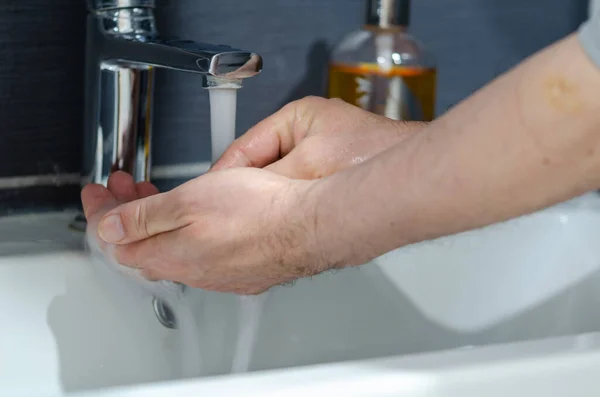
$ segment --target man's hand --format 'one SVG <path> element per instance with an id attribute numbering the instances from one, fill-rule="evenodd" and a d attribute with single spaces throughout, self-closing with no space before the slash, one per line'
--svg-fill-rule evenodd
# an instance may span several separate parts
<path id="1" fill-rule="evenodd" d="M 204 289 L 243 294 L 257 294 L 275 285 L 328 270 L 322 264 L 313 230 L 314 221 L 310 218 L 314 212 L 309 193 L 314 182 L 289 179 L 266 170 L 245 168 L 214 172 L 195 179 L 167 193 L 156 194 L 155 188 L 148 185 L 134 185 L 131 178 L 122 173 L 114 174 L 109 181 L 109 190 L 97 185 L 86 186 L 81 195 L 87 217 L 103 215 L 98 228 L 98 233 L 103 242 L 115 245 L 114 254 L 118 263 L 140 269 L 145 277 L 156 280 L 169 280 Z M 112 209 L 120 201 L 126 203 Z"/>
<path id="2" fill-rule="evenodd" d="M 101 216 L 107 211 L 112 209 L 121 203 L 127 202 L 155 195 L 159 193 L 158 189 L 149 182 L 143 182 L 135 184 L 130 174 L 119 171 L 111 175 L 108 182 L 108 188 L 101 185 L 89 185 L 84 188 L 82 192 L 82 200 L 84 207 L 84 213 L 88 221 L 94 217 Z"/>
<path id="3" fill-rule="evenodd" d="M 290 103 L 281 110 L 258 124 L 233 143 L 213 166 L 211 171 L 240 167 L 265 168 L 275 173 L 295 179 L 318 179 L 363 162 L 389 148 L 424 127 L 425 123 L 410 123 L 394 121 L 368 112 L 340 100 L 309 97 L 304 99 Z"/>
<path id="4" fill-rule="evenodd" d="M 301 180 L 316 180 L 363 162 L 401 141 L 423 127 L 423 123 L 402 123 L 369 113 L 339 100 L 310 97 L 290 104 L 277 113 L 257 125 L 231 145 L 209 173 L 167 193 L 160 194 L 150 183 L 135 184 L 129 175 L 119 171 L 110 177 L 107 189 L 98 185 L 87 186 L 81 194 L 88 223 L 98 225 L 99 245 L 113 244 L 117 262 L 139 269 L 147 278 L 170 280 L 205 289 L 247 294 L 261 292 L 275 285 L 318 273 L 330 268 L 326 256 L 318 245 L 315 230 L 316 203 L 308 195 L 315 182 Z M 266 168 L 265 170 L 249 169 L 230 170 L 243 167 Z"/>
<path id="5" fill-rule="evenodd" d="M 273 116 L 235 143 L 215 166 L 213 171 L 172 191 L 129 202 L 108 212 L 99 226 L 99 234 L 106 242 L 116 244 L 119 262 L 144 269 L 148 277 L 178 281 L 201 288 L 242 293 L 258 293 L 274 285 L 327 270 L 331 266 L 359 265 L 400 246 L 488 225 L 548 206 L 600 187 L 600 106 L 598 100 L 600 73 L 582 49 L 574 34 L 537 54 L 500 77 L 432 123 L 424 131 L 383 152 L 381 147 L 358 151 L 368 146 L 377 125 L 393 122 L 364 114 L 355 119 L 351 113 L 357 109 L 336 110 L 340 102 L 310 99 L 323 105 L 310 105 L 310 113 L 298 103 L 281 112 L 288 116 Z M 113 188 L 111 195 L 93 185 L 82 192 L 87 215 L 119 200 Z M 341 134 L 351 131 L 356 140 L 324 139 L 327 131 Z M 306 153 L 298 156 L 287 155 L 306 143 Z M 131 181 L 127 194 L 141 196 Z M 271 171 L 248 168 L 228 169 L 223 168 L 268 166 Z M 370 155 L 369 161 L 350 167 Z"/>

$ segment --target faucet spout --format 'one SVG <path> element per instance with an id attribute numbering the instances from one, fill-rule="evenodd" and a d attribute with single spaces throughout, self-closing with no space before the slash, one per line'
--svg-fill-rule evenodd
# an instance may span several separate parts
<path id="1" fill-rule="evenodd" d="M 226 87 L 240 88 L 243 79 L 255 76 L 261 72 L 263 64 L 262 58 L 254 52 L 242 50 L 223 45 L 215 45 L 180 39 L 166 39 L 157 32 L 154 10 L 154 0 L 88 0 L 89 13 L 87 22 L 85 119 L 82 182 L 106 184 L 110 173 L 120 170 L 130 173 L 137 182 L 150 180 L 151 156 L 154 74 L 156 68 L 163 68 L 196 74 L 201 77 L 203 88 Z"/>
<path id="2" fill-rule="evenodd" d="M 156 38 L 147 38 L 143 41 L 121 37 L 112 37 L 108 34 L 104 38 L 106 51 L 103 55 L 102 62 L 114 62 L 118 64 L 122 63 L 132 65 L 144 65 L 200 74 L 204 76 L 204 87 L 208 86 L 206 77 L 210 76 L 228 80 L 238 80 L 256 76 L 262 69 L 262 58 L 257 54 L 222 45 L 214 45 L 179 39 L 167 40 Z"/>

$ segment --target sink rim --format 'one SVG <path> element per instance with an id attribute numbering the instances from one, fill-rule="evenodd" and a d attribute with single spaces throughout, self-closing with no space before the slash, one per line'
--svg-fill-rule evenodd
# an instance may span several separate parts
<path id="1" fill-rule="evenodd" d="M 303 367 L 262 371 L 245 374 L 231 375 L 149 384 L 142 386 L 99 390 L 73 394 L 73 397 L 139 397 L 151 395 L 158 397 L 175 395 L 184 396 L 194 396 L 219 392 L 218 395 L 238 395 L 242 390 L 245 396 L 296 396 L 308 393 L 340 392 L 342 386 L 350 396 L 388 396 L 398 392 L 407 397 L 442 395 L 444 386 L 451 389 L 448 395 L 452 395 L 452 388 L 459 389 L 471 387 L 476 393 L 481 383 L 487 381 L 489 390 L 503 382 L 506 388 L 516 387 L 511 381 L 529 377 L 527 394 L 538 389 L 546 390 L 555 386 L 564 386 L 564 380 L 580 376 L 600 388 L 600 379 L 595 375 L 600 364 L 600 332 L 539 340 L 491 345 L 465 350 L 457 349 L 428 353 L 315 365 Z M 585 375 L 583 370 L 590 373 Z"/>

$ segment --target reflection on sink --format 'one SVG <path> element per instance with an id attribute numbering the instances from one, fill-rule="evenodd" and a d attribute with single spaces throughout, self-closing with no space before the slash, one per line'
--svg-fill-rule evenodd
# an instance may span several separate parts
<path id="1" fill-rule="evenodd" d="M 433 351 L 600 330 L 600 319 L 592 315 L 600 296 L 600 243 L 600 200 L 591 195 L 527 217 L 484 229 L 394 251 L 365 266 L 300 281 L 292 287 L 275 288 L 268 297 L 251 366 L 252 371 Z M 0 310 L 6 316 L 0 331 L 0 389 L 3 395 L 37 395 L 178 379 L 189 375 L 190 354 L 202 356 L 196 373 L 201 376 L 224 374 L 230 371 L 237 330 L 237 299 L 231 295 L 192 290 L 188 298 L 195 317 L 197 346 L 182 346 L 181 330 L 170 330 L 159 324 L 153 312 L 151 297 L 125 283 L 117 283 L 91 264 L 81 247 L 82 235 L 67 228 L 72 213 L 7 218 L 0 221 Z"/>
<path id="2" fill-rule="evenodd" d="M 24 387 L 23 395 L 32 395 L 29 386 L 45 392 L 52 390 L 74 390 L 139 382 L 171 379 L 177 375 L 179 354 L 176 336 L 157 323 L 148 300 L 131 294 L 116 294 L 99 280 L 83 254 L 65 252 L 37 256 L 3 258 L 0 262 L 0 310 L 5 317 L 0 332 L 1 341 L 0 360 L 7 366 L 0 371 L 0 388 L 9 387 L 16 391 Z"/>
<path id="3" fill-rule="evenodd" d="M 589 321 L 584 319 L 587 310 L 592 313 L 600 293 L 596 292 L 600 281 L 600 207 L 596 206 L 597 196 L 593 195 L 524 217 L 483 229 L 419 244 L 389 253 L 376 260 L 384 272 L 399 290 L 430 319 L 441 326 L 461 332 L 479 332 L 511 322 L 520 317 L 528 318 L 521 326 L 530 330 L 535 337 L 541 329 L 555 333 L 569 332 Z"/>

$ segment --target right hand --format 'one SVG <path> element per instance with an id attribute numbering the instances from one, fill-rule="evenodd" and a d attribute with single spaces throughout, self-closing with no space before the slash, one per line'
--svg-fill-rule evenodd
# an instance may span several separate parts
<path id="1" fill-rule="evenodd" d="M 316 235 L 316 202 L 313 187 L 322 181 L 293 180 L 265 170 L 250 168 L 238 168 L 213 172 L 196 178 L 168 192 L 159 194 L 155 187 L 147 183 L 135 185 L 132 176 L 119 172 L 110 176 L 107 189 L 100 185 L 87 185 L 82 192 L 82 201 L 88 221 L 91 242 L 120 264 L 137 269 L 148 279 L 176 281 L 196 288 L 242 294 L 258 294 L 275 285 L 314 275 L 327 270 L 332 266 Z"/>
<path id="2" fill-rule="evenodd" d="M 394 145 L 424 127 L 425 123 L 415 122 L 401 122 L 371 113 L 337 99 L 328 99 L 317 97 L 308 97 L 289 104 L 273 115 L 265 119 L 235 141 L 212 167 L 211 171 L 241 167 L 265 168 L 278 174 L 294 179 L 319 179 L 349 167 L 363 162 Z"/>

